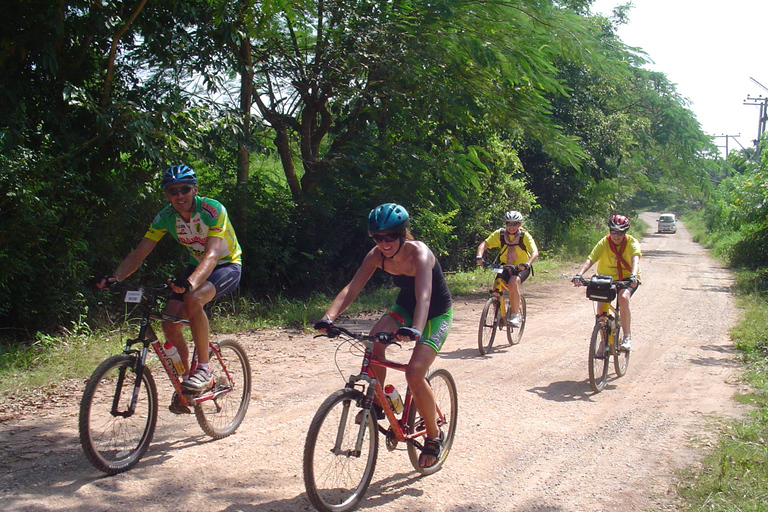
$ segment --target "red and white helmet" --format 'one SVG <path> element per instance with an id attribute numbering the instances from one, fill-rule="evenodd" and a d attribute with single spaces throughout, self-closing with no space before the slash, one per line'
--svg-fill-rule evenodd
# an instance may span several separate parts
<path id="1" fill-rule="evenodd" d="M 626 216 L 622 215 L 614 215 L 608 220 L 608 225 L 609 229 L 614 230 L 625 232 L 630 228 L 630 221 Z"/>

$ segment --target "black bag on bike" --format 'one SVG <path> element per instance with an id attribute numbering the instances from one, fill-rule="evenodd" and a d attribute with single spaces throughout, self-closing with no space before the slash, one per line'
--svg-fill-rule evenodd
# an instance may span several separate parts
<path id="1" fill-rule="evenodd" d="M 586 295 L 590 300 L 602 302 L 612 302 L 616 297 L 616 289 L 612 282 L 613 280 L 611 276 L 603 275 L 593 275 L 590 281 L 586 288 Z"/>

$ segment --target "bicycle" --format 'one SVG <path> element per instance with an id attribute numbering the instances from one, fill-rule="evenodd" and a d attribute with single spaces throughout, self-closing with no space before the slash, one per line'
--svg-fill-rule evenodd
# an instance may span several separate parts
<path id="1" fill-rule="evenodd" d="M 590 341 L 588 362 L 589 382 L 592 389 L 595 393 L 602 391 L 607 381 L 608 370 L 611 358 L 613 358 L 615 372 L 618 377 L 624 376 L 628 368 L 630 356 L 630 351 L 620 350 L 619 345 L 621 337 L 620 309 L 616 290 L 628 288 L 632 285 L 629 280 L 614 281 L 611 276 L 596 274 L 589 281 L 580 276 L 580 283 L 585 286 L 587 298 L 593 301 L 607 304 L 608 310 L 597 315 Z M 616 306 L 610 303 L 616 299 Z"/>
<path id="2" fill-rule="evenodd" d="M 507 268 L 513 277 L 520 273 L 517 265 L 505 265 L 484 262 L 482 267 L 489 268 L 497 275 L 494 279 L 493 287 L 481 313 L 478 335 L 478 347 L 481 355 L 485 355 L 491 351 L 498 329 L 505 329 L 509 345 L 515 345 L 519 343 L 524 331 L 526 319 L 526 301 L 524 295 L 521 291 L 519 306 L 520 325 L 516 331 L 509 321 L 513 310 L 506 305 L 507 301 L 502 300 L 505 294 L 509 297 L 507 282 L 499 276 Z"/>
<path id="3" fill-rule="evenodd" d="M 419 465 L 418 460 L 423 445 L 420 440 L 426 433 L 424 422 L 418 413 L 410 389 L 406 391 L 402 410 L 398 414 L 386 398 L 379 381 L 372 376 L 371 371 L 375 366 L 405 372 L 406 365 L 378 357 L 373 353 L 374 341 L 395 345 L 392 333 L 380 333 L 375 335 L 355 334 L 342 327 L 333 326 L 325 336 L 332 338 L 341 337 L 336 353 L 346 344 L 363 358 L 360 373 L 349 377 L 345 387 L 331 394 L 321 405 L 310 424 L 304 449 L 303 464 L 305 487 L 310 501 L 315 508 L 324 512 L 344 512 L 354 509 L 363 498 L 372 478 L 377 458 L 379 445 L 378 432 L 384 434 L 388 451 L 394 451 L 400 442 L 406 443 L 411 464 L 420 474 L 429 475 L 440 470 L 451 449 L 456 427 L 458 402 L 455 381 L 446 369 L 434 369 L 427 377 L 434 394 L 438 411 L 438 424 L 444 436 L 442 453 L 435 464 L 426 468 Z M 386 429 L 378 423 L 377 413 L 372 409 L 375 400 L 382 408 L 390 427 Z"/>
<path id="4" fill-rule="evenodd" d="M 85 456 L 98 469 L 111 475 L 127 471 L 139 462 L 149 447 L 155 431 L 158 414 L 158 396 L 156 383 L 146 362 L 150 347 L 155 351 L 175 391 L 174 399 L 184 406 L 192 406 L 199 425 L 206 434 L 215 439 L 224 438 L 234 433 L 244 419 L 250 401 L 251 381 L 250 365 L 246 352 L 238 342 L 229 339 L 209 344 L 210 364 L 215 376 L 214 386 L 198 394 L 190 394 L 182 390 L 180 376 L 167 356 L 151 324 L 151 320 L 168 320 L 189 325 L 186 319 L 171 317 L 158 312 L 157 298 L 168 293 L 168 286 L 131 290 L 120 284 L 111 287 L 126 290 L 124 301 L 137 307 L 141 314 L 138 338 L 127 340 L 122 353 L 108 358 L 97 367 L 88 380 L 81 400 L 79 416 L 79 437 Z M 195 368 L 198 353 L 193 351 L 191 373 Z"/>

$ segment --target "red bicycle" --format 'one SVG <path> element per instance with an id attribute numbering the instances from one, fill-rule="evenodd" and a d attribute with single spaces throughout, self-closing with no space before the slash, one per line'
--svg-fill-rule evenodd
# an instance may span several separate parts
<path id="1" fill-rule="evenodd" d="M 251 387 L 251 377 L 249 361 L 245 350 L 234 339 L 209 343 L 210 363 L 215 375 L 213 386 L 199 394 L 191 395 L 183 393 L 179 376 L 166 354 L 151 324 L 152 319 L 168 320 L 189 324 L 186 319 L 168 317 L 157 311 L 157 297 L 168 293 L 167 284 L 153 289 L 126 290 L 125 302 L 137 304 L 141 311 L 141 322 L 138 337 L 127 341 L 122 354 L 111 356 L 96 368 L 87 382 L 80 404 L 79 423 L 80 442 L 86 457 L 96 468 L 111 475 L 126 471 L 139 462 L 152 440 L 158 416 L 158 396 L 155 381 L 146 363 L 150 347 L 156 352 L 173 386 L 180 405 L 193 407 L 198 423 L 204 432 L 216 440 L 233 434 L 244 419 L 249 403 Z M 196 361 L 196 351 L 193 355 L 193 372 Z M 125 285 L 117 285 L 117 289 L 125 289 Z"/>
<path id="2" fill-rule="evenodd" d="M 310 425 L 305 444 L 303 465 L 305 486 L 311 503 L 322 512 L 345 512 L 353 509 L 360 503 L 371 481 L 377 458 L 379 444 L 378 431 L 384 434 L 388 451 L 395 450 L 400 442 L 406 443 L 411 464 L 420 474 L 429 475 L 440 470 L 451 449 L 456 428 L 458 402 L 455 381 L 447 369 L 432 370 L 427 378 L 435 396 L 438 413 L 438 424 L 444 436 L 443 450 L 436 464 L 427 468 L 419 466 L 418 459 L 423 447 L 422 438 L 427 434 L 424 422 L 413 403 L 411 391 L 407 389 L 399 417 L 387 399 L 378 380 L 372 376 L 371 368 L 380 367 L 405 372 L 407 365 L 380 358 L 373 353 L 374 342 L 394 344 L 392 333 L 381 333 L 374 335 L 356 334 L 334 325 L 326 336 L 343 338 L 337 349 L 347 344 L 359 348 L 363 359 L 360 374 L 351 376 L 345 387 L 329 396 L 318 409 Z M 389 425 L 386 429 L 378 423 L 373 407 L 374 397 L 382 407 Z"/>

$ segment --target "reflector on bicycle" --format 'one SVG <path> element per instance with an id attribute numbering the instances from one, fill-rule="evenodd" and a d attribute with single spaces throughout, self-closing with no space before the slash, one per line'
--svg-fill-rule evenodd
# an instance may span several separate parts
<path id="1" fill-rule="evenodd" d="M 142 292 L 140 291 L 126 291 L 124 302 L 129 303 L 141 303 L 142 297 Z"/>

